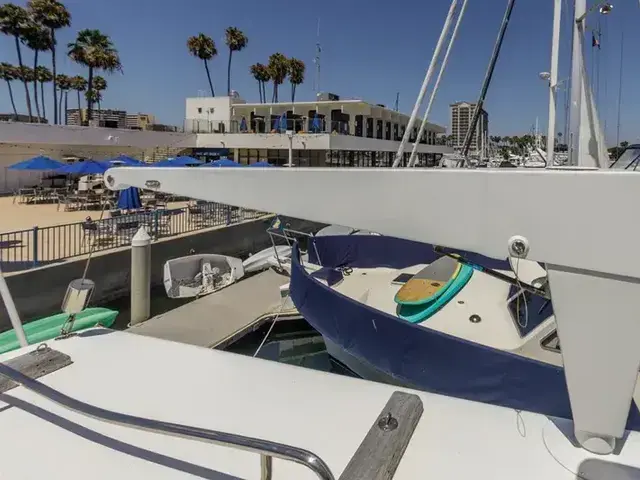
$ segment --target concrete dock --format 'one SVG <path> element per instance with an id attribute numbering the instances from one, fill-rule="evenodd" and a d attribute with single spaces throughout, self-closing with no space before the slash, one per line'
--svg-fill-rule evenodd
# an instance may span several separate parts
<path id="1" fill-rule="evenodd" d="M 287 283 L 289 278 L 272 270 L 268 270 L 242 280 L 224 289 L 196 300 L 129 328 L 128 332 L 194 345 L 211 348 L 223 348 L 240 337 L 258 328 L 271 319 L 280 310 L 279 318 L 299 317 L 298 311 L 281 309 L 282 302 L 279 287 Z"/>

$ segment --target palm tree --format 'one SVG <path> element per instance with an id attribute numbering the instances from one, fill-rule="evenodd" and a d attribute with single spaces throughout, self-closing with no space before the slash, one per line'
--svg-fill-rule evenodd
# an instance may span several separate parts
<path id="1" fill-rule="evenodd" d="M 270 77 L 266 66 L 260 63 L 256 63 L 250 67 L 250 71 L 254 78 L 258 82 L 259 90 L 260 102 L 262 103 L 266 102 L 265 83 L 269 81 Z"/>
<path id="2" fill-rule="evenodd" d="M 304 82 L 305 66 L 304 62 L 294 58 L 290 58 L 288 64 L 288 73 L 292 89 L 291 94 L 292 103 L 296 102 L 295 101 L 296 87 Z"/>
<path id="3" fill-rule="evenodd" d="M 229 97 L 231 94 L 231 69 L 232 55 L 234 51 L 240 51 L 247 46 L 248 40 L 245 34 L 236 27 L 228 27 L 225 32 L 225 42 L 229 49 L 228 68 L 228 86 L 227 90 Z"/>
<path id="4" fill-rule="evenodd" d="M 32 26 L 32 22 L 27 10 L 22 7 L 9 3 L 0 6 L 0 32 L 6 35 L 14 37 L 18 58 L 19 68 L 23 69 L 24 66 L 22 56 L 20 45 L 24 38 L 24 34 Z M 24 75 L 20 75 L 24 85 L 27 108 L 30 122 L 33 122 L 29 89 Z"/>
<path id="5" fill-rule="evenodd" d="M 80 93 L 86 91 L 87 87 L 87 81 L 84 77 L 80 76 L 75 76 L 71 78 L 71 88 L 77 92 L 78 108 L 78 114 L 80 117 L 81 105 L 81 97 Z"/>
<path id="6" fill-rule="evenodd" d="M 14 113 L 14 118 L 16 122 L 18 119 L 18 114 L 15 103 L 12 88 L 11 82 L 18 78 L 16 67 L 8 63 L 4 62 L 0 64 L 0 80 L 6 81 L 8 87 L 9 95 L 11 103 Z"/>
<path id="7" fill-rule="evenodd" d="M 90 89 L 92 90 L 87 90 L 85 93 L 85 97 L 88 105 L 91 104 L 98 104 L 100 107 L 100 103 L 102 99 L 102 95 L 101 95 L 100 91 L 99 91 L 95 89 Z M 99 125 L 100 118 L 100 114 L 99 112 L 98 121 L 98 127 Z"/>
<path id="8" fill-rule="evenodd" d="M 212 82 L 208 65 L 208 61 L 218 54 L 214 41 L 208 36 L 202 33 L 200 33 L 196 36 L 189 37 L 187 41 L 187 48 L 192 55 L 203 61 L 212 95 L 214 98 L 215 96 L 214 88 Z"/>
<path id="9" fill-rule="evenodd" d="M 62 74 L 58 74 L 56 78 L 56 82 L 58 86 L 60 92 L 59 107 L 58 111 L 60 115 L 60 121 L 63 117 L 62 113 L 63 111 L 62 104 L 64 98 L 64 124 L 67 125 L 67 116 L 68 96 L 68 92 L 71 87 L 71 78 L 66 75 Z"/>
<path id="10" fill-rule="evenodd" d="M 103 97 L 102 92 L 107 89 L 107 83 L 104 78 L 100 76 L 96 76 L 94 80 L 94 89 L 97 94 L 97 98 L 99 117 L 100 119 L 101 105 L 101 101 Z"/>
<path id="11" fill-rule="evenodd" d="M 34 64 L 33 68 L 34 72 L 37 72 L 38 66 L 38 52 L 51 50 L 52 46 L 51 38 L 49 30 L 35 23 L 24 33 L 24 41 L 29 48 L 34 51 Z M 38 117 L 38 123 L 40 123 L 41 119 L 40 105 L 38 99 L 38 79 L 37 74 L 34 77 L 33 87 L 34 91 L 34 100 Z"/>
<path id="12" fill-rule="evenodd" d="M 288 71 L 288 60 L 282 53 L 274 53 L 269 57 L 268 70 L 270 77 L 274 82 L 272 102 L 278 102 L 278 86 L 283 83 L 286 78 Z"/>
<path id="13" fill-rule="evenodd" d="M 42 107 L 42 114 L 43 118 L 47 119 L 46 110 L 46 105 L 44 91 L 44 83 L 52 82 L 53 78 L 52 72 L 46 67 L 42 66 L 38 66 L 36 69 L 35 74 L 37 80 L 40 84 L 40 96 Z"/>
<path id="14" fill-rule="evenodd" d="M 264 66 L 259 63 L 258 63 L 251 65 L 250 70 L 251 74 L 258 83 L 260 103 L 263 103 L 262 89 L 261 72 L 261 67 L 263 67 Z"/>
<path id="15" fill-rule="evenodd" d="M 259 64 L 261 67 L 261 71 L 262 93 L 262 97 L 265 104 L 266 102 L 266 85 L 271 79 L 271 75 L 269 70 L 267 66 L 265 65 Z"/>
<path id="16" fill-rule="evenodd" d="M 115 71 L 123 71 L 118 52 L 110 38 L 98 30 L 84 29 L 79 32 L 76 41 L 68 44 L 68 55 L 74 61 L 84 66 L 88 67 L 88 92 L 92 91 L 94 79 L 94 71 L 101 70 L 111 73 Z M 87 121 L 89 122 L 92 118 L 92 111 L 94 95 L 89 95 L 87 105 Z"/>
<path id="17" fill-rule="evenodd" d="M 64 5 L 60 2 L 56 0 L 30 0 L 27 4 L 33 18 L 36 22 L 44 27 L 49 29 L 51 39 L 50 46 L 52 58 L 52 73 L 54 104 L 54 123 L 59 123 L 59 116 L 57 108 L 56 59 L 56 30 L 70 26 L 71 22 L 71 15 Z"/>

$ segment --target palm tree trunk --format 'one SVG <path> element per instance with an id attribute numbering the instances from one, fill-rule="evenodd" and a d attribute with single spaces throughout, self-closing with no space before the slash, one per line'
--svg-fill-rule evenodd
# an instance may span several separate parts
<path id="1" fill-rule="evenodd" d="M 203 60 L 208 80 L 212 94 L 212 97 L 215 97 L 215 94 L 213 84 L 211 78 L 207 60 Z"/>
<path id="2" fill-rule="evenodd" d="M 68 113 L 67 115 L 68 109 L 68 91 L 65 91 L 65 99 L 64 103 L 65 107 L 64 109 L 65 115 L 64 113 L 65 123 L 63 124 L 67 125 L 68 123 Z"/>
<path id="3" fill-rule="evenodd" d="M 261 82 L 259 81 L 258 80 L 259 93 L 260 103 L 263 103 L 262 94 Z"/>
<path id="4" fill-rule="evenodd" d="M 274 80 L 273 93 L 272 98 L 272 102 L 275 103 L 278 101 L 278 85 Z"/>
<path id="5" fill-rule="evenodd" d="M 33 82 L 34 98 L 38 119 L 37 123 L 41 123 L 41 116 L 38 98 L 38 84 L 37 77 L 36 73 L 38 64 L 38 55 L 39 51 L 35 49 L 34 56 L 34 78 Z"/>
<path id="6" fill-rule="evenodd" d="M 229 51 L 228 68 L 228 87 L 227 92 L 228 90 L 228 96 L 231 96 L 231 69 L 232 55 L 233 51 L 230 47 Z"/>
<path id="7" fill-rule="evenodd" d="M 292 84 L 291 101 L 293 103 L 295 102 L 296 84 Z"/>
<path id="8" fill-rule="evenodd" d="M 76 90 L 77 94 L 78 106 L 78 113 L 80 119 L 81 102 L 80 91 L 81 90 L 78 90 L 80 89 Z"/>
<path id="9" fill-rule="evenodd" d="M 46 121 L 47 118 L 46 113 L 46 105 L 44 93 L 44 82 L 40 82 L 40 95 L 42 106 L 42 113 L 43 117 Z"/>
<path id="10" fill-rule="evenodd" d="M 33 119 L 29 89 L 26 81 L 23 77 L 23 82 L 25 90 L 25 94 L 29 120 L 30 124 L 33 120 Z M 23 72 L 24 66 L 21 53 L 19 36 L 15 36 L 15 41 L 18 57 L 19 64 L 21 73 Z"/>
<path id="11" fill-rule="evenodd" d="M 262 81 L 262 99 L 263 103 L 266 103 L 266 82 Z"/>
<path id="12" fill-rule="evenodd" d="M 87 97 L 87 124 L 88 126 L 92 118 L 92 109 L 93 105 L 91 93 Z M 88 87 L 87 92 L 93 92 L 93 67 L 89 67 L 88 82 Z"/>
<path id="13" fill-rule="evenodd" d="M 14 113 L 14 120 L 18 122 L 18 114 L 15 103 L 11 84 L 9 80 L 7 80 L 7 84 L 11 103 Z"/>
<path id="14" fill-rule="evenodd" d="M 56 51 L 55 44 L 56 46 L 55 33 L 55 29 L 50 29 L 52 42 L 51 51 L 52 60 L 53 90 L 54 117 L 54 124 L 58 124 L 57 92 L 56 67 Z"/>

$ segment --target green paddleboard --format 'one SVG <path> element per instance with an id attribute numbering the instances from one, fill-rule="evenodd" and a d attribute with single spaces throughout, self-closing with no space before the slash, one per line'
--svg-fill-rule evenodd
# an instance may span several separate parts
<path id="1" fill-rule="evenodd" d="M 28 323 L 23 326 L 29 344 L 33 344 L 52 339 L 60 335 L 61 328 L 68 319 L 69 315 L 65 313 L 55 315 L 39 319 Z M 72 330 L 73 332 L 93 327 L 100 325 L 108 328 L 113 324 L 119 312 L 114 310 L 100 307 L 88 308 L 77 314 Z M 5 353 L 20 348 L 14 329 L 0 333 L 0 354 Z"/>

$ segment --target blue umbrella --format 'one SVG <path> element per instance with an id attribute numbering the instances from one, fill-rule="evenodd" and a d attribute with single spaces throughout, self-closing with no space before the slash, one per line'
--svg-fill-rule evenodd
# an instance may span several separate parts
<path id="1" fill-rule="evenodd" d="M 205 164 L 204 167 L 240 167 L 244 166 L 230 159 L 226 158 L 221 158 L 219 159 L 209 163 Z"/>
<path id="2" fill-rule="evenodd" d="M 158 167 L 174 167 L 193 166 L 202 164 L 203 162 L 194 158 L 186 156 L 179 156 L 179 157 L 163 160 L 152 165 Z"/>
<path id="3" fill-rule="evenodd" d="M 321 120 L 316 113 L 313 119 L 311 128 L 314 133 L 316 133 L 320 132 L 322 128 L 321 121 Z"/>
<path id="4" fill-rule="evenodd" d="M 111 166 L 121 165 L 124 166 L 142 166 L 147 165 L 141 161 L 125 155 L 120 155 L 112 159 L 106 160 L 105 163 L 107 163 Z"/>
<path id="5" fill-rule="evenodd" d="M 247 123 L 245 117 L 242 117 L 242 119 L 240 125 L 240 130 L 241 132 L 245 132 L 248 130 L 247 125 Z"/>
<path id="6" fill-rule="evenodd" d="M 62 167 L 56 170 L 56 173 L 67 174 L 83 175 L 96 174 L 102 174 L 111 167 L 107 164 L 93 160 L 85 160 L 81 162 L 76 162 Z"/>
<path id="7" fill-rule="evenodd" d="M 142 204 L 139 193 L 139 189 L 135 187 L 130 187 L 120 191 L 118 196 L 117 207 L 123 210 L 132 210 L 141 208 Z"/>
<path id="8" fill-rule="evenodd" d="M 266 161 L 261 161 L 248 165 L 251 167 L 271 167 L 275 166 L 271 164 Z"/>
<path id="9" fill-rule="evenodd" d="M 281 131 L 286 131 L 287 129 L 287 122 L 286 113 L 284 113 L 279 117 L 278 122 L 278 129 Z"/>
<path id="10" fill-rule="evenodd" d="M 36 156 L 36 157 L 26 160 L 17 163 L 10 166 L 9 169 L 16 170 L 28 170 L 39 171 L 56 170 L 64 166 L 64 164 L 52 159 L 45 156 Z"/>

